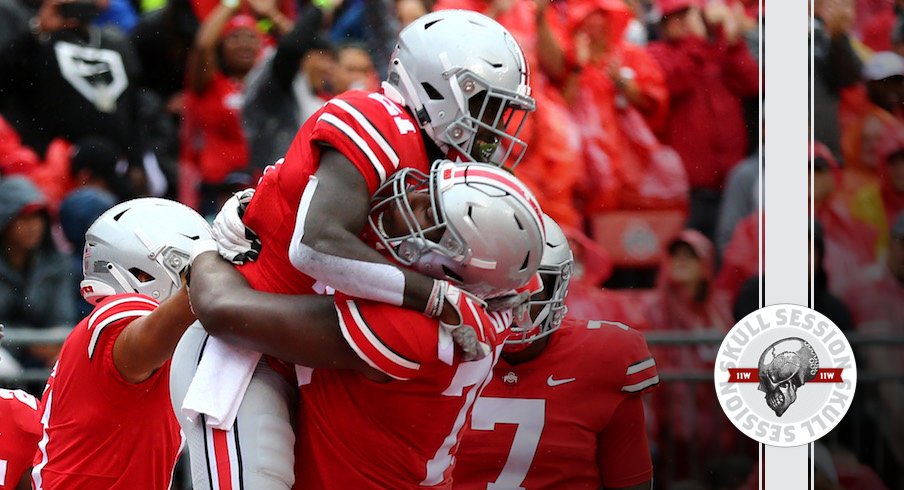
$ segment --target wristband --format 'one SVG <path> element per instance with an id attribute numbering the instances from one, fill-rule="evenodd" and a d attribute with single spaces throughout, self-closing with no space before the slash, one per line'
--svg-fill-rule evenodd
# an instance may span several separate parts
<path id="1" fill-rule="evenodd" d="M 434 280 L 433 287 L 427 302 L 424 313 L 426 316 L 434 318 L 439 317 L 442 313 L 443 308 L 445 301 L 445 297 L 449 287 L 449 282 L 438 280 Z"/>

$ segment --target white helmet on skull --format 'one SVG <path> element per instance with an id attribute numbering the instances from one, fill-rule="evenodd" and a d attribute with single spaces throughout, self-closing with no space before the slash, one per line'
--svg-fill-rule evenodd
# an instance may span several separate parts
<path id="1" fill-rule="evenodd" d="M 162 302 L 181 287 L 180 274 L 189 263 L 194 245 L 199 241 L 211 238 L 210 228 L 205 220 L 194 210 L 177 202 L 156 198 L 138 198 L 118 204 L 101 215 L 87 230 L 83 259 L 84 279 L 81 283 L 81 292 L 86 301 L 94 305 L 107 296 L 125 293 L 142 293 Z"/>
<path id="2" fill-rule="evenodd" d="M 528 282 L 535 274 L 540 263 L 545 237 L 541 210 L 535 198 L 523 183 L 508 172 L 495 166 L 475 163 L 465 164 L 439 160 L 433 164 L 429 176 L 410 168 L 398 172 L 376 192 L 371 210 L 370 224 L 383 246 L 396 260 L 434 278 L 447 280 L 483 299 L 506 294 Z"/>
<path id="3" fill-rule="evenodd" d="M 403 29 L 391 58 L 384 90 L 388 96 L 397 98 L 413 112 L 420 126 L 448 157 L 490 163 L 512 169 L 520 161 L 527 146 L 518 136 L 527 114 L 535 109 L 535 100 L 530 97 L 529 70 L 523 52 L 511 34 L 495 20 L 476 12 L 463 10 L 441 10 L 424 15 Z"/>

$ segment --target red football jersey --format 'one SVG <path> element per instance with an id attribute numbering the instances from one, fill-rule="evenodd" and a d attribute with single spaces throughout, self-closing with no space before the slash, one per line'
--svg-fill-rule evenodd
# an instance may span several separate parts
<path id="1" fill-rule="evenodd" d="M 303 217 L 299 221 L 298 210 L 310 178 L 318 170 L 320 154 L 324 146 L 332 147 L 348 158 L 364 176 L 371 194 L 400 168 L 415 167 L 427 173 L 430 165 L 422 136 L 416 123 L 408 111 L 382 94 L 359 91 L 349 91 L 332 99 L 304 123 L 290 146 L 282 163 L 268 168 L 265 172 L 243 218 L 244 223 L 261 237 L 263 248 L 258 259 L 239 268 L 254 289 L 285 294 L 310 294 L 315 292 L 314 280 L 296 270 L 289 260 L 289 245 L 296 227 L 303 229 Z"/>
<path id="2" fill-rule="evenodd" d="M 35 397 L 21 390 L 0 389 L 0 490 L 15 489 L 25 470 L 31 467 L 41 434 L 41 429 L 38 411 L 38 402 Z"/>
<path id="3" fill-rule="evenodd" d="M 182 442 L 181 432 L 170 401 L 169 388 L 169 361 L 145 381 L 134 385 L 123 379 L 113 362 L 113 346 L 119 335 L 131 321 L 150 314 L 159 304 L 149 297 L 136 294 L 123 294 L 109 297 L 100 302 L 91 314 L 79 323 L 65 341 L 44 393 L 41 409 L 42 438 L 39 444 L 32 475 L 36 489 L 88 489 L 157 490 L 169 488 L 175 463 L 179 455 Z"/>
<path id="4" fill-rule="evenodd" d="M 296 450 L 296 480 L 300 489 L 377 489 L 450 488 L 452 463 L 459 439 L 479 390 L 488 380 L 500 352 L 510 317 L 480 312 L 480 318 L 499 335 L 491 336 L 493 353 L 480 361 L 462 362 L 450 339 L 441 335 L 438 322 L 419 313 L 377 302 L 354 300 L 337 294 L 336 303 L 342 334 L 359 356 L 375 368 L 398 380 L 388 383 L 376 383 L 353 371 L 325 369 L 314 370 L 308 383 L 301 388 L 298 436 Z"/>
<path id="5" fill-rule="evenodd" d="M 642 334 L 618 322 L 566 320 L 559 330 L 553 333 L 545 350 L 536 358 L 513 366 L 502 359 L 494 369 L 492 379 L 475 403 L 470 424 L 462 438 L 454 473 L 455 489 L 581 488 L 622 487 L 639 484 L 652 478 L 652 462 L 645 431 L 642 401 L 638 395 L 659 382 L 656 366 Z"/>

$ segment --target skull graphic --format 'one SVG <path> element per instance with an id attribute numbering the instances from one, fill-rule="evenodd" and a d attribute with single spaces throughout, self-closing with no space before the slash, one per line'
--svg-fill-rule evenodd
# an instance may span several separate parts
<path id="1" fill-rule="evenodd" d="M 814 378 L 819 368 L 819 360 L 813 347 L 801 338 L 791 337 L 773 343 L 761 355 L 759 361 L 759 378 L 760 382 L 758 389 L 766 393 L 765 399 L 767 404 L 779 418 L 796 401 L 798 389 L 806 383 Z"/>

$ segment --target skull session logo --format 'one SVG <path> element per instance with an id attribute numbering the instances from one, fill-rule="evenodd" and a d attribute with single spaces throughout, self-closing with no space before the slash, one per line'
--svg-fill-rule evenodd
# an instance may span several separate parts
<path id="1" fill-rule="evenodd" d="M 852 350 L 841 330 L 822 314 L 806 307 L 784 304 L 762 308 L 744 318 L 730 330 L 720 347 L 715 366 L 715 386 L 721 406 L 734 425 L 748 436 L 764 444 L 787 447 L 810 443 L 820 438 L 836 426 L 849 408 L 856 387 L 856 367 Z"/>

